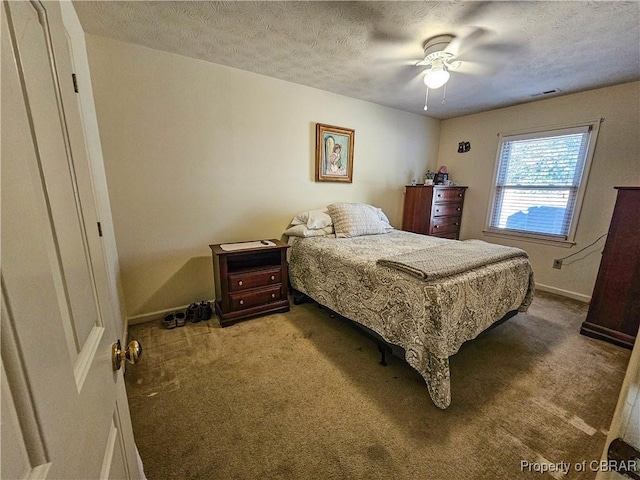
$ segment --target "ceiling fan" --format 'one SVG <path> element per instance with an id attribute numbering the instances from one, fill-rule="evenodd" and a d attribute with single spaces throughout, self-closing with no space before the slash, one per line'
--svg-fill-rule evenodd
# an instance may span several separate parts
<path id="1" fill-rule="evenodd" d="M 451 44 L 455 37 L 449 34 L 435 36 L 424 43 L 425 58 L 414 65 L 419 66 L 427 66 L 431 68 L 425 72 L 424 81 L 428 88 L 437 89 L 443 86 L 449 79 L 450 75 L 448 71 L 458 69 L 462 62 L 454 59 L 456 55 L 452 51 L 447 49 Z"/>
<path id="2" fill-rule="evenodd" d="M 457 59 L 462 53 L 462 45 L 464 44 L 466 50 L 477 43 L 485 34 L 487 30 L 477 27 L 470 30 L 466 35 L 456 36 L 452 34 L 443 34 L 432 37 L 423 43 L 424 53 L 424 59 L 414 64 L 417 66 L 425 66 L 430 67 L 425 71 L 424 82 L 427 87 L 424 110 L 427 110 L 427 105 L 429 89 L 438 89 L 445 85 L 449 81 L 450 75 L 449 70 L 453 71 L 459 69 L 463 62 Z M 441 103 L 445 103 L 444 95 Z"/>

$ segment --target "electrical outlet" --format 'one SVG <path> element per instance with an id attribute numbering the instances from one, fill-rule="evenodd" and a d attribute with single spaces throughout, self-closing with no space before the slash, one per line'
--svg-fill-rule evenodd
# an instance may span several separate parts
<path id="1" fill-rule="evenodd" d="M 561 269 L 562 267 L 562 260 L 559 260 L 557 259 L 553 261 L 553 268 L 556 269 Z"/>

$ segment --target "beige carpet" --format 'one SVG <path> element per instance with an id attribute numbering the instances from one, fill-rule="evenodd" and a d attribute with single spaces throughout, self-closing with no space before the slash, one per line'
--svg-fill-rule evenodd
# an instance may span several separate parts
<path id="1" fill-rule="evenodd" d="M 221 330 L 216 319 L 171 330 L 164 329 L 159 321 L 130 327 L 130 338 L 142 342 L 145 351 L 140 364 L 128 369 L 126 380 L 136 441 L 149 479 L 433 479 L 595 478 L 593 471 L 576 472 L 572 465 L 600 458 L 630 353 L 622 348 L 578 334 L 579 327 L 586 315 L 586 305 L 540 292 L 527 314 L 521 314 L 467 344 L 451 359 L 452 403 L 447 410 L 439 410 L 431 401 L 422 378 L 401 359 L 388 357 L 389 366 L 381 368 L 376 346 L 368 337 L 314 305 L 293 306 L 289 313 L 260 317 Z M 521 470 L 521 461 L 572 464 L 569 474 L 541 474 Z"/>

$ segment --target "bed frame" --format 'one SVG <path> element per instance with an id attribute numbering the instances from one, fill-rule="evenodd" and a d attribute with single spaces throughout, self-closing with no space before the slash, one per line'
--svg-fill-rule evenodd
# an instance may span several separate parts
<path id="1" fill-rule="evenodd" d="M 307 295 L 294 289 L 291 289 L 294 305 L 300 305 L 310 303 L 315 303 L 319 307 L 328 311 L 331 318 L 338 318 L 364 334 L 372 340 L 376 345 L 381 356 L 379 364 L 384 367 L 388 365 L 386 361 L 386 354 L 391 354 L 404 361 L 406 351 L 401 347 L 388 342 L 376 332 L 357 322 L 347 318 L 319 303 Z M 519 313 L 517 310 L 512 310 L 499 320 L 487 328 L 483 333 L 487 332 L 501 325 Z"/>

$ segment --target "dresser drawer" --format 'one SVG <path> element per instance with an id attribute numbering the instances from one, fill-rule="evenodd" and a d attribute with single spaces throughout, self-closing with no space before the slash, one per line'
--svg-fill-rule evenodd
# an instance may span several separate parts
<path id="1" fill-rule="evenodd" d="M 434 204 L 433 209 L 433 217 L 446 216 L 460 216 L 462 211 L 462 202 L 451 202 L 449 203 L 438 203 Z"/>
<path id="2" fill-rule="evenodd" d="M 272 268 L 270 269 L 265 269 L 234 273 L 228 275 L 228 289 L 230 292 L 234 291 L 238 291 L 271 285 L 280 284 L 281 282 L 281 268 Z"/>
<path id="3" fill-rule="evenodd" d="M 465 188 L 436 188 L 434 192 L 434 203 L 456 201 L 462 201 L 464 196 Z"/>
<path id="4" fill-rule="evenodd" d="M 457 233 L 460 228 L 460 217 L 434 217 L 432 220 L 430 234 L 441 235 L 439 234 L 453 233 Z"/>
<path id="5" fill-rule="evenodd" d="M 244 291 L 230 294 L 229 296 L 232 310 L 239 310 L 280 300 L 281 296 L 281 285 L 276 285 L 276 286 L 251 290 Z"/>

